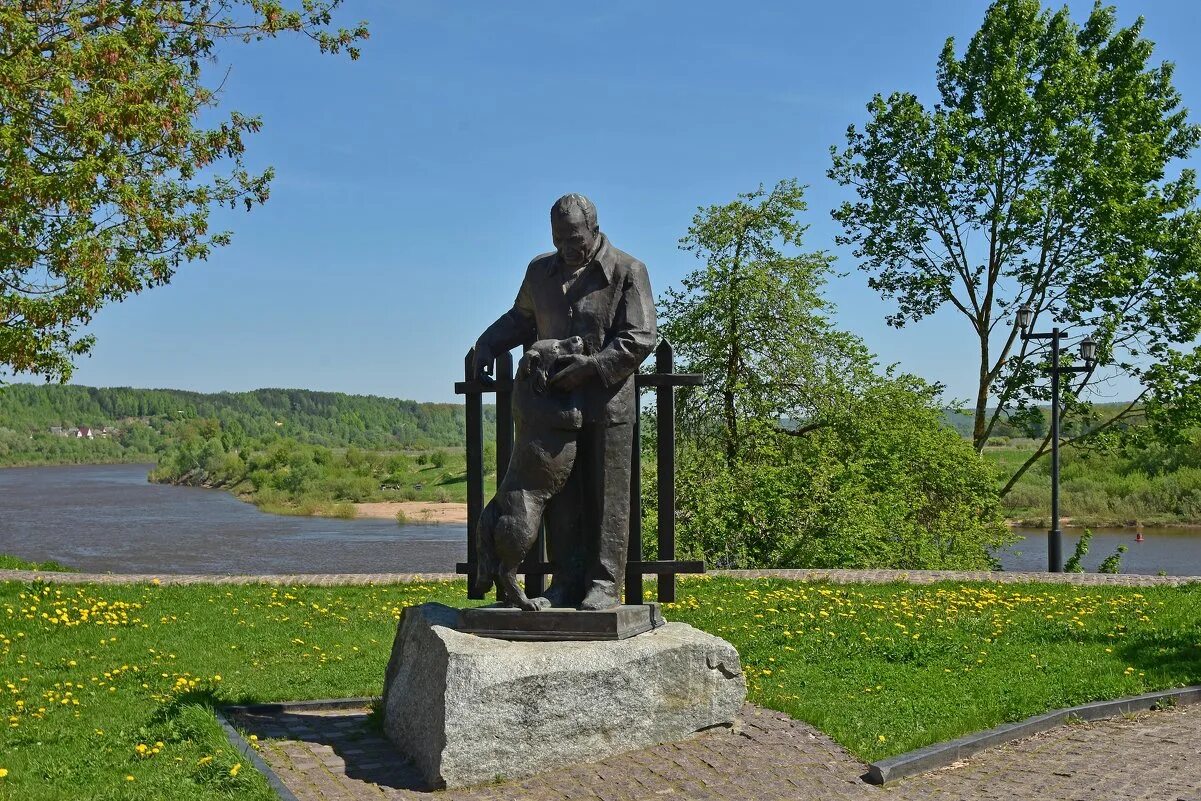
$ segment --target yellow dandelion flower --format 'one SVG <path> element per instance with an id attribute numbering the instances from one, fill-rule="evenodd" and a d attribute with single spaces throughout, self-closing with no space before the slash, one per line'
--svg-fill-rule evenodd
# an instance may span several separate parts
<path id="1" fill-rule="evenodd" d="M 232 777 L 236 777 L 241 769 L 241 762 L 237 763 L 230 769 L 229 774 Z"/>
<path id="2" fill-rule="evenodd" d="M 6 768 L 0 768 L 0 779 L 7 777 L 10 771 Z"/>

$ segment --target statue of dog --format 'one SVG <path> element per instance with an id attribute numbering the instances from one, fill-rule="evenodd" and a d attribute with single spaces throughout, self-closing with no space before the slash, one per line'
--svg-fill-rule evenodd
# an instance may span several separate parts
<path id="1" fill-rule="evenodd" d="M 584 353 L 584 344 L 579 336 L 561 340 L 541 340 L 533 344 L 520 360 L 513 390 L 514 447 L 508 468 L 495 496 L 484 509 L 476 526 L 476 567 L 472 587 L 481 595 L 496 584 L 498 601 L 529 612 L 548 606 L 543 599 L 529 599 L 516 580 L 517 569 L 529 554 L 538 536 L 547 502 L 564 487 L 575 463 L 578 433 L 583 423 L 583 414 L 570 392 L 557 392 L 546 387 L 556 361 L 563 356 Z"/>

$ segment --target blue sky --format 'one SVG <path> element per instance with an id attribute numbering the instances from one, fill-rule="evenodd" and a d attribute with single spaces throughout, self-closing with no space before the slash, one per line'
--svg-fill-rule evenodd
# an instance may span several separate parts
<path id="1" fill-rule="evenodd" d="M 93 356 L 80 361 L 72 383 L 214 390 L 296 387 L 439 401 L 453 400 L 463 355 L 481 330 L 510 305 L 528 259 L 550 248 L 548 210 L 555 197 L 572 190 L 592 197 L 609 238 L 647 263 L 656 294 L 677 282 L 698 263 L 675 246 L 698 206 L 728 201 L 737 194 L 788 176 L 810 185 L 807 248 L 832 251 L 841 274 L 827 288 L 839 325 L 860 335 L 881 359 L 945 384 L 951 397 L 967 397 L 973 384 L 975 354 L 960 319 L 947 312 L 900 331 L 883 325 L 889 307 L 870 290 L 849 253 L 836 247 L 829 211 L 847 195 L 825 176 L 831 144 L 841 143 L 847 124 L 864 122 L 864 104 L 877 92 L 909 90 L 931 99 L 937 54 L 949 34 L 963 44 L 978 27 L 987 4 L 981 0 L 816 3 L 754 2 L 457 3 L 350 0 L 340 17 L 346 24 L 368 19 L 372 34 L 360 61 L 319 55 L 309 42 L 294 39 L 226 49 L 212 76 L 228 73 L 225 106 L 264 117 L 263 131 L 249 140 L 250 164 L 277 168 L 271 200 L 252 212 L 218 212 L 213 223 L 234 230 L 233 244 L 180 271 L 172 283 L 102 310 L 88 329 L 99 339 Z M 1177 62 L 1176 85 L 1193 111 L 1201 107 L 1201 4 L 1191 0 L 1124 0 L 1117 5 L 1123 25 L 1142 13 L 1158 59 Z M 1076 17 L 1086 14 L 1092 3 L 1073 2 Z"/>

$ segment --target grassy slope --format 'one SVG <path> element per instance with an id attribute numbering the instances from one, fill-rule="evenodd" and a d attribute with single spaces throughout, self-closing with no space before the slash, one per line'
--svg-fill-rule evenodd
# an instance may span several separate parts
<path id="1" fill-rule="evenodd" d="M 1137 471 L 1119 472 L 1120 463 L 1113 459 L 1064 453 L 1061 484 L 1061 510 L 1078 526 L 1121 526 L 1137 521 L 1147 525 L 1201 525 L 1201 470 L 1180 470 L 1157 476 L 1147 476 Z M 413 459 L 391 489 L 374 488 L 356 495 L 357 500 L 388 501 L 409 500 L 466 502 L 465 455 L 462 449 L 445 448 L 445 466 L 417 465 Z M 279 513 L 338 515 L 337 503 L 346 497 L 337 475 L 318 482 L 303 498 L 289 498 L 272 490 L 255 494 L 248 480 L 230 489 L 268 511 Z M 1001 503 L 1006 517 L 1038 528 L 1047 525 L 1050 505 L 1049 457 L 1045 457 L 1028 470 Z M 1011 476 L 1034 450 L 1027 440 L 1015 439 L 1011 445 L 986 447 L 983 457 L 996 467 L 999 477 Z M 495 493 L 495 470 L 485 474 L 485 498 Z M 644 454 L 644 461 L 653 461 L 653 454 Z"/>
<path id="2" fill-rule="evenodd" d="M 50 572 L 77 572 L 72 568 L 53 561 L 37 562 L 28 561 L 11 555 L 0 553 L 0 569 L 21 570 L 30 570 Z"/>
<path id="3" fill-rule="evenodd" d="M 429 464 L 419 464 L 413 459 L 402 474 L 394 474 L 389 477 L 389 489 L 379 488 L 355 496 L 356 501 L 372 502 L 383 501 L 410 501 L 466 503 L 466 458 L 464 449 L 440 449 L 445 455 L 445 464 L 440 467 Z M 251 483 L 247 480 L 226 489 L 247 501 L 256 504 L 262 511 L 279 514 L 315 515 L 339 517 L 352 517 L 347 508 L 347 502 L 335 498 L 338 494 L 335 480 L 324 482 L 319 481 L 312 491 L 298 497 L 270 491 L 256 493 Z M 484 478 L 484 494 L 487 499 L 496 493 L 496 474 L 493 468 Z M 428 456 L 434 451 L 423 451 Z"/>
<path id="4" fill-rule="evenodd" d="M 0 766 L 10 772 L 0 783 L 0 798 L 49 799 L 72 797 L 200 799 L 272 797 L 263 778 L 245 765 L 230 776 L 237 761 L 209 709 L 209 704 L 378 694 L 396 622 L 404 605 L 430 600 L 464 604 L 462 583 L 329 588 L 245 586 L 41 586 L 0 583 L 0 719 Z M 813 722 L 862 758 L 870 760 L 1064 705 L 1201 682 L 1201 587 L 1136 589 L 998 585 L 840 586 L 779 581 L 695 580 L 682 582 L 680 600 L 667 614 L 724 637 L 740 648 L 753 701 Z"/>
<path id="5" fill-rule="evenodd" d="M 1125 465 L 1118 459 L 1096 455 L 1080 455 L 1066 450 L 1061 459 L 1061 513 L 1072 519 L 1072 524 L 1082 526 L 1120 526 L 1138 522 L 1147 525 L 1201 525 L 1201 471 L 1187 468 L 1152 477 Z M 1046 455 L 1026 472 L 1001 503 L 1006 517 L 1035 526 L 1046 526 L 1049 520 L 1050 494 L 1050 457 Z M 1014 440 L 1012 445 L 986 447 L 984 457 L 997 467 L 998 475 L 1008 478 L 1035 451 L 1029 440 Z"/>

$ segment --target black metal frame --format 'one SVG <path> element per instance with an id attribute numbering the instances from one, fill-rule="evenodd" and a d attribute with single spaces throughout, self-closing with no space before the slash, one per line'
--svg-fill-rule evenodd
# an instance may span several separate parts
<path id="1" fill-rule="evenodd" d="M 643 575 L 650 574 L 657 576 L 657 594 L 659 602 L 674 602 L 677 574 L 706 572 L 702 561 L 675 559 L 675 418 L 674 387 L 703 384 L 703 375 L 674 372 L 674 350 L 668 341 L 662 340 L 655 352 L 655 372 L 636 375 L 639 408 L 642 388 L 654 388 L 656 393 L 658 522 L 657 537 L 659 560 L 647 561 L 642 558 L 641 452 L 641 425 L 636 417 L 631 458 L 630 531 L 625 586 L 625 603 L 643 604 Z M 511 354 L 507 352 L 497 357 L 493 383 L 480 381 L 473 373 L 474 353 L 474 348 L 464 358 L 464 381 L 455 383 L 455 392 L 466 398 L 467 510 L 467 562 L 455 565 L 457 573 L 471 575 L 476 559 L 475 527 L 484 506 L 483 431 L 482 396 L 487 393 L 496 392 L 496 471 L 498 484 L 503 480 L 512 453 L 514 436 L 512 412 L 513 362 Z M 525 575 L 525 591 L 531 597 L 544 593 L 546 577 L 553 572 L 553 566 L 546 558 L 544 531 L 539 537 L 530 556 L 518 571 Z M 468 597 L 474 600 L 481 598 L 473 594 L 469 586 Z"/>

